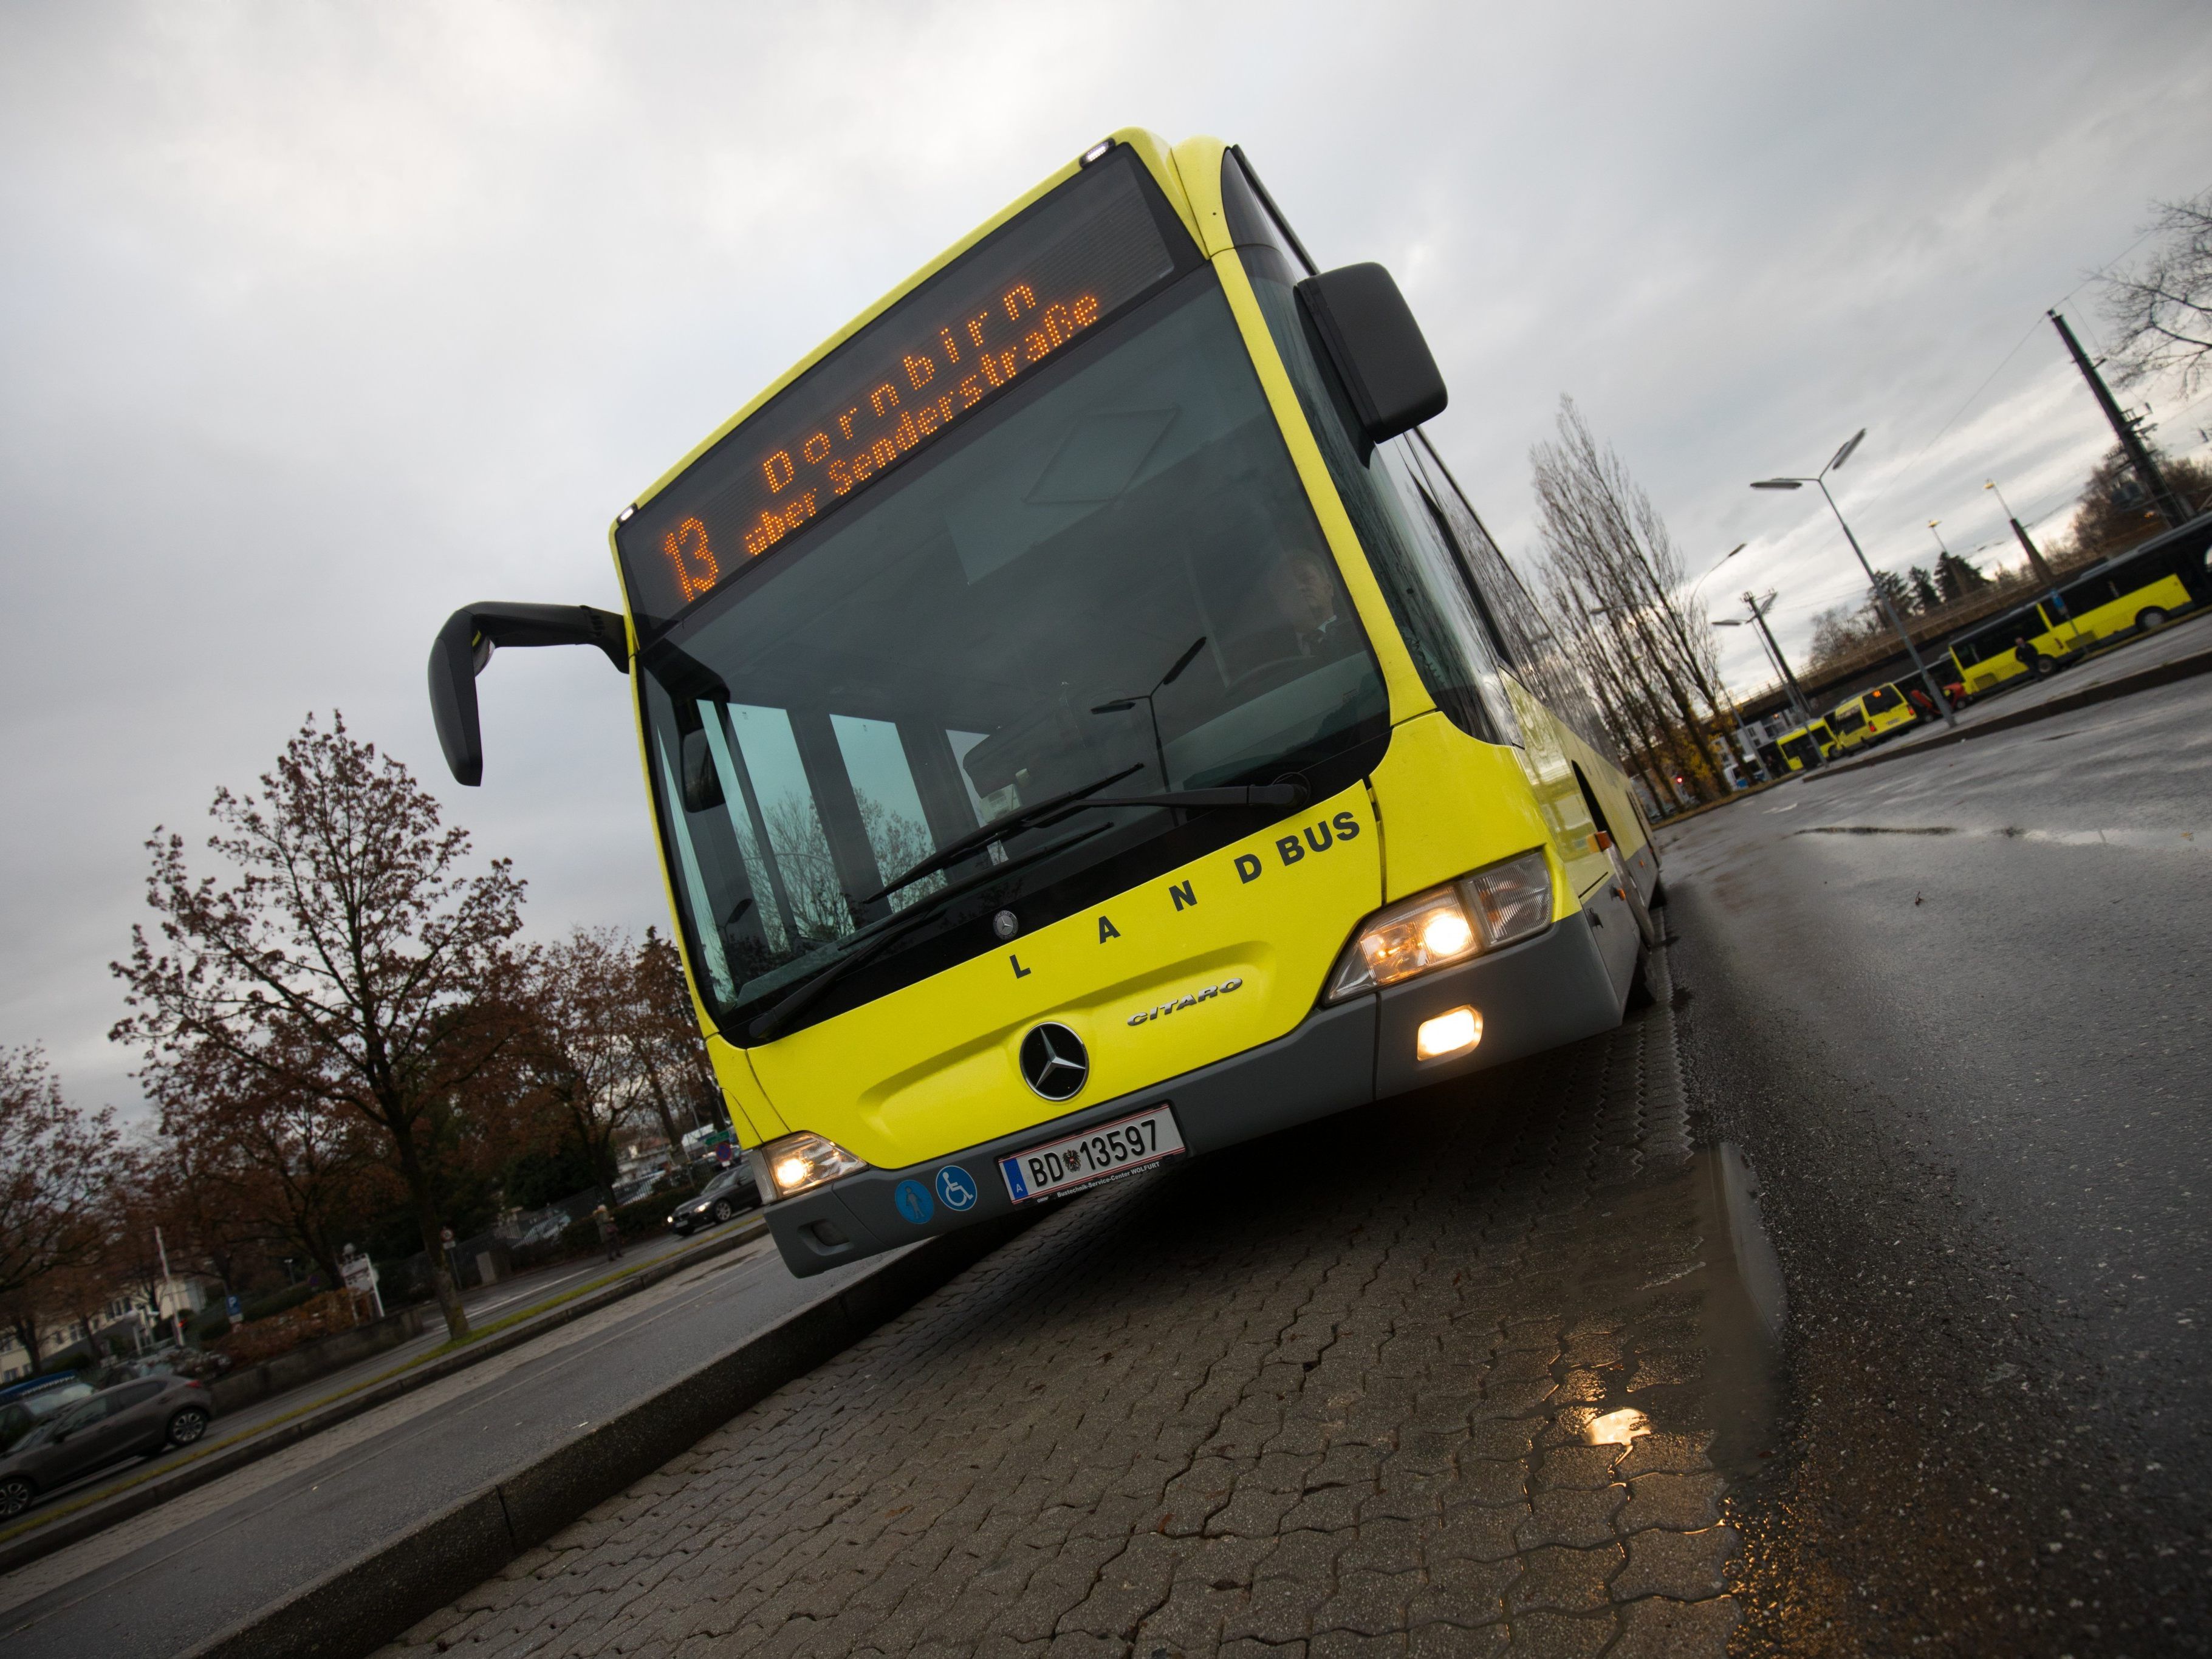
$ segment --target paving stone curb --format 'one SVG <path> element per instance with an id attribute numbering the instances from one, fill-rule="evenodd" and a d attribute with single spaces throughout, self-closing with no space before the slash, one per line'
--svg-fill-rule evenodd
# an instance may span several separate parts
<path id="1" fill-rule="evenodd" d="M 885 1261 L 868 1276 L 788 1318 L 500 1480 L 399 1533 L 369 1553 L 191 1648 L 185 1659 L 355 1659 L 493 1574 L 603 1501 L 642 1479 L 745 1409 L 828 1361 L 1023 1231 L 1036 1215 L 1021 1214 L 932 1240 Z"/>
<path id="2" fill-rule="evenodd" d="M 0 1577 L 389 1402 L 511 1350 L 545 1333 L 588 1315 L 766 1234 L 766 1219 L 756 1218 L 697 1248 L 680 1251 L 607 1285 L 434 1359 L 424 1361 L 382 1382 L 371 1384 L 230 1447 L 222 1448 L 0 1545 Z"/>
<path id="3" fill-rule="evenodd" d="M 378 1656 L 758 1654 L 763 1659 L 1338 1659 L 1338 1656 L 1634 1654 L 1720 1659 L 1737 1621 L 1731 1481 L 1769 1444 L 1753 1322 L 1725 1154 L 1695 1146 L 1663 950 L 1650 967 L 1655 1004 L 1613 1033 L 1088 1194 L 422 1618 Z"/>

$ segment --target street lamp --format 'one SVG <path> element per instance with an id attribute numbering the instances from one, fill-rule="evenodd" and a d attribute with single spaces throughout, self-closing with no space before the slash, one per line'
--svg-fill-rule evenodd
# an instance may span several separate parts
<path id="1" fill-rule="evenodd" d="M 1810 483 L 1820 489 L 1863 569 L 1879 606 L 1904 645 L 1911 661 L 1948 726 L 1955 728 L 1956 722 L 1948 699 L 1927 668 L 1910 635 L 1875 577 L 1860 546 L 1826 484 L 1825 477 L 1845 463 L 1867 434 L 1863 428 L 1841 447 L 1829 463 L 1812 477 L 1778 477 L 1753 482 L 1752 489 L 1795 490 Z"/>
<path id="2" fill-rule="evenodd" d="M 1747 548 L 1747 543 L 1740 543 L 1723 556 L 1693 584 L 1685 601 L 1686 606 L 1689 600 L 1694 599 L 1698 588 L 1726 563 Z"/>
<path id="3" fill-rule="evenodd" d="M 1763 603 L 1748 590 L 1741 596 L 1750 612 L 1748 621 L 1757 630 L 1771 661 L 1788 690 L 1802 724 L 1809 725 L 1813 718 L 1809 706 L 1765 618 L 1771 610 L 1777 596 L 1771 592 Z M 1717 628 L 1746 625 L 1746 619 L 1713 619 L 1712 625 Z"/>
<path id="4" fill-rule="evenodd" d="M 1205 635 L 1192 642 L 1149 691 L 1118 699 L 1094 707 L 1090 712 L 1096 714 L 1125 712 L 1141 703 L 1146 708 L 1160 768 L 1163 788 L 1170 787 L 1155 701 L 1158 693 L 1175 682 L 1190 665 L 1207 641 Z"/>

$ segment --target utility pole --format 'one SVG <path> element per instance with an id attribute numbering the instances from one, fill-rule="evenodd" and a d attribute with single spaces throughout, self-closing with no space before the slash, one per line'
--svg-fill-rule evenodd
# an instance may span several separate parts
<path id="1" fill-rule="evenodd" d="M 2031 566 L 2039 580 L 2055 593 L 2057 586 L 2054 574 L 2045 562 L 2039 550 L 2016 515 L 2012 514 L 1999 489 L 1992 480 L 1985 483 L 1985 488 L 1996 495 L 2014 535 L 2026 552 Z"/>
<path id="2" fill-rule="evenodd" d="M 1753 621 L 1759 630 L 1790 693 L 1803 723 L 1809 724 L 1812 719 L 1809 705 L 1766 623 L 1765 612 L 1753 592 L 1747 589 L 1741 596 L 1750 611 Z"/>
<path id="3" fill-rule="evenodd" d="M 2053 310 L 2047 313 L 2093 392 L 2124 452 L 2148 489 L 2157 508 L 2170 528 L 2179 528 L 2190 516 L 2160 472 L 2132 420 L 2120 409 L 2096 368 L 2086 355 L 2063 317 Z"/>

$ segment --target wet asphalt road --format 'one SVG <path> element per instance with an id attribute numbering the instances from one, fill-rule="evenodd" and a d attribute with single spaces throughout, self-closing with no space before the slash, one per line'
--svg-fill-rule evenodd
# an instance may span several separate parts
<path id="1" fill-rule="evenodd" d="M 2199 678 L 1922 757 L 1788 783 L 1666 831 L 1677 1005 L 1701 1137 L 1735 1141 L 1754 1166 L 1790 1292 L 1788 1420 L 1763 1499 L 1743 1510 L 1749 1651 L 2149 1654 L 2212 1649 L 2212 1453 L 2203 1402 L 2212 1315 L 2212 1134 L 2207 1128 L 2212 891 L 2212 679 Z"/>
<path id="2" fill-rule="evenodd" d="M 1088 1632 L 1097 1652 L 1334 1651 L 1362 1629 L 1389 1651 L 1634 1652 L 2148 1654 L 2212 1650 L 2212 1457 L 2199 1406 L 2208 1357 L 2207 942 L 2212 929 L 2212 678 L 1893 763 L 1796 781 L 1667 831 L 1672 1005 L 1610 1036 L 1094 1196 L 803 1383 L 762 1405 L 415 1634 L 495 1650 L 588 1613 L 608 1646 L 674 1620 L 737 1652 L 787 1621 L 845 1607 L 879 1645 L 927 1615 L 1036 1647 Z M 170 1653 L 504 1468 L 574 1422 L 622 1404 L 823 1289 L 751 1254 L 684 1275 L 462 1387 L 272 1459 L 252 1491 L 215 1487 L 135 1524 L 161 1529 L 49 1589 L 0 1584 L 0 1653 Z M 1674 1519 L 1714 1559 L 1646 1572 L 1637 1480 L 1632 1457 L 1586 1496 L 1544 1489 L 1583 1418 L 1626 1402 L 1711 1449 L 1726 1507 Z M 1196 1374 L 1211 1429 L 1173 1402 L 1138 1411 L 1164 1484 L 1101 1502 L 1037 1474 L 1036 1449 L 1058 1442 L 1089 1461 L 1108 1367 L 1120 1406 Z M 1729 1334 L 1725 1264 L 1764 1224 L 1787 1288 L 1781 1366 Z M 1688 1185 L 1734 1155 L 1746 1155 L 1757 1208 L 1734 1228 L 1684 1209 Z M 1522 1437 L 1500 1452 L 1494 1423 L 1455 1421 L 1450 1489 L 1410 1510 L 1397 1481 L 1434 1479 L 1441 1415 L 1510 1413 Z M 1359 1452 L 1357 1482 L 1243 1443 L 1303 1411 L 1324 1462 Z M 1004 1480 L 924 1448 L 947 1426 L 1009 1438 Z M 1182 1489 L 1219 1466 L 1202 1540 Z M 1534 1330 L 1548 1344 L 1534 1381 L 1502 1381 Z M 1015 1549 L 1049 1564 L 986 1603 Z M 1161 1556 L 1124 1583 L 1085 1552 Z M 1510 1533 L 1458 1560 L 1469 1518 Z M 1740 1534 L 1732 1599 L 1711 1573 Z M 795 1482 L 817 1476 L 830 1495 L 793 1510 Z M 1343 1302 L 1312 1340 L 1307 1310 Z M 1679 1045 L 1686 1091 L 1664 1080 Z M 1225 1209 L 1212 1183 L 1242 1172 Z"/>

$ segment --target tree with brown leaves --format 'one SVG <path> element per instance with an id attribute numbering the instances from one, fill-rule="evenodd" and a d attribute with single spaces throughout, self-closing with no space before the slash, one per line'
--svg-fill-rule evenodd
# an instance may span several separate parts
<path id="1" fill-rule="evenodd" d="M 634 1016 L 627 1033 L 653 1104 L 672 1146 L 689 1127 L 726 1123 L 726 1118 L 678 951 L 672 941 L 649 927 L 633 959 L 635 986 Z M 678 1125 L 678 1111 L 688 1121 Z"/>
<path id="2" fill-rule="evenodd" d="M 353 738 L 338 715 L 325 732 L 310 716 L 252 796 L 216 792 L 208 851 L 228 869 L 222 878 L 192 874 L 182 836 L 158 830 L 149 842 L 149 903 L 159 917 L 160 947 L 137 927 L 129 960 L 111 968 L 127 984 L 131 1013 L 113 1029 L 114 1039 L 143 1045 L 145 1082 L 156 1098 L 175 1097 L 193 1074 L 227 1068 L 258 1078 L 270 1097 L 299 1102 L 363 1127 L 410 1197 L 449 1334 L 458 1340 L 469 1328 L 441 1245 L 441 1218 L 428 1158 L 435 1119 L 499 1060 L 514 1035 L 515 951 L 524 888 L 504 859 L 470 873 L 468 833 L 442 825 L 440 806 L 400 763 Z"/>
<path id="3" fill-rule="evenodd" d="M 259 1253 L 313 1261 L 328 1285 L 339 1282 L 343 1228 L 363 1206 L 366 1170 L 377 1160 L 375 1149 L 359 1116 L 331 1112 L 320 1097 L 304 1095 L 259 1065 L 246 1065 L 210 1045 L 201 1045 L 191 1056 L 148 1079 L 173 1166 L 178 1227 L 228 1286 L 235 1283 L 232 1263 L 242 1245 L 259 1246 Z"/>
<path id="4" fill-rule="evenodd" d="M 0 1049 L 0 1315 L 12 1328 L 35 1371 L 41 1363 L 41 1329 L 57 1313 L 73 1312 L 74 1292 L 56 1300 L 63 1279 L 92 1266 L 103 1243 L 101 1194 L 120 1142 L 111 1109 L 87 1115 L 68 1106 L 42 1051 L 35 1048 Z"/>

